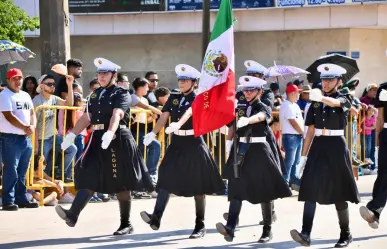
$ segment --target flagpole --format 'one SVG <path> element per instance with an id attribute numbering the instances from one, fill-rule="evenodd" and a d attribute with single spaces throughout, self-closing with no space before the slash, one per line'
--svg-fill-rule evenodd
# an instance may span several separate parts
<path id="1" fill-rule="evenodd" d="M 210 0 L 203 0 L 203 4 L 202 23 L 202 58 L 204 58 L 210 37 Z"/>

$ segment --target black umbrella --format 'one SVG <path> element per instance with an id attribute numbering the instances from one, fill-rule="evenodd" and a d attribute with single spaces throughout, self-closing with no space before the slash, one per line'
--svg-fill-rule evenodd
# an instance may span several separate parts
<path id="1" fill-rule="evenodd" d="M 329 54 L 331 55 L 323 56 L 318 59 L 311 65 L 305 70 L 311 73 L 307 75 L 307 80 L 311 83 L 316 84 L 321 81 L 320 76 L 320 72 L 317 71 L 317 67 L 322 64 L 329 63 L 335 64 L 340 66 L 346 69 L 347 73 L 343 75 L 343 79 L 342 79 L 344 83 L 346 82 L 356 75 L 360 71 L 357 64 L 356 60 L 353 59 L 349 57 L 338 54 Z"/>

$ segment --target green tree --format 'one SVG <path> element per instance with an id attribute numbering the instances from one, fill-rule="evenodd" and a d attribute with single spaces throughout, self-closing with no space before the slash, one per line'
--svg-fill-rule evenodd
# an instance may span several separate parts
<path id="1" fill-rule="evenodd" d="M 27 13 L 19 7 L 14 4 L 12 0 L 0 0 L 0 40 L 9 40 L 20 44 L 24 44 L 24 32 L 30 30 L 28 31 L 33 31 L 39 27 L 39 17 L 29 17 Z"/>

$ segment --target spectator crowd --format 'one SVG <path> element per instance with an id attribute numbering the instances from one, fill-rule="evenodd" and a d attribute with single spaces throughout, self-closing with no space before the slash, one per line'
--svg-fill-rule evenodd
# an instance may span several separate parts
<path id="1" fill-rule="evenodd" d="M 10 69 L 7 74 L 7 86 L 0 88 L 0 153 L 1 177 L 3 210 L 17 210 L 22 207 L 31 208 L 38 208 L 38 202 L 42 200 L 45 205 L 54 205 L 58 203 L 72 203 L 74 196 L 69 185 L 74 181 L 73 174 L 74 163 L 82 157 L 82 152 L 92 131 L 90 127 L 81 132 L 76 138 L 74 144 L 62 152 L 61 144 L 65 135 L 72 131 L 76 122 L 83 114 L 87 101 L 94 90 L 99 87 L 98 79 L 91 79 L 88 85 L 90 94 L 86 97 L 79 80 L 82 76 L 82 62 L 78 59 L 69 59 L 66 64 L 69 77 L 62 77 L 53 73 L 43 75 L 38 79 L 32 76 L 23 77 L 22 71 L 16 68 Z M 310 106 L 309 93 L 311 86 L 298 79 L 287 83 L 285 91 L 281 92 L 279 82 L 273 82 L 263 91 L 262 102 L 267 101 L 274 113 L 270 125 L 280 147 L 287 171 L 285 178 L 291 188 L 298 191 L 300 180 L 296 176 L 296 166 L 299 162 L 303 141 L 307 128 L 304 124 L 305 114 Z M 118 73 L 117 84 L 130 92 L 132 101 L 131 131 L 145 157 L 147 167 L 155 185 L 157 182 L 157 170 L 164 144 L 155 138 L 146 148 L 142 143 L 144 136 L 151 131 L 161 112 L 160 111 L 168 98 L 175 90 L 160 86 L 160 82 L 157 72 L 149 71 L 143 77 L 135 78 L 131 83 L 125 73 Z M 340 88 L 341 93 L 350 96 L 352 104 L 348 121 L 347 137 L 351 137 L 348 141 L 348 146 L 352 152 L 352 163 L 359 171 L 359 175 L 368 174 L 376 174 L 377 163 L 375 157 L 375 126 L 378 113 L 374 106 L 378 85 L 374 83 L 367 85 L 360 99 L 356 97 L 355 92 L 360 80 L 356 79 L 345 83 Z M 34 154 L 34 170 L 33 183 L 46 185 L 43 197 L 39 191 L 27 190 L 26 175 L 32 154 Z M 112 193 L 95 193 L 90 202 L 106 202 L 116 198 Z M 134 192 L 134 198 L 154 198 L 158 193 Z M 226 147 L 218 145 L 225 140 L 214 137 L 208 140 L 210 147 Z M 223 154 L 216 149 L 214 155 L 220 163 L 225 164 Z M 228 130 L 224 127 L 218 131 L 224 135 Z M 151 110 L 152 114 L 143 110 Z M 75 107 L 70 109 L 62 107 Z"/>

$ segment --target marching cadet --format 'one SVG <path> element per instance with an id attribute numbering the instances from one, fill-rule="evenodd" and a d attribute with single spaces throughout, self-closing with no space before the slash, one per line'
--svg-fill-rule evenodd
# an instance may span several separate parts
<path id="1" fill-rule="evenodd" d="M 320 77 L 322 81 L 322 93 L 320 89 L 311 89 L 309 98 L 312 102 L 307 114 L 305 125 L 309 126 L 303 147 L 300 162 L 297 166 L 298 175 L 301 179 L 299 197 L 299 201 L 304 201 L 303 224 L 301 233 L 294 229 L 290 233 L 294 241 L 298 242 L 303 246 L 310 246 L 311 242 L 310 238 L 316 207 L 316 202 L 322 205 L 335 204 L 338 216 L 341 231 L 339 240 L 335 245 L 336 249 L 346 247 L 352 242 L 352 236 L 349 227 L 349 214 L 347 201 L 354 203 L 359 203 L 360 199 L 356 184 L 354 178 L 349 154 L 344 137 L 344 132 L 347 122 L 348 112 L 351 107 L 351 103 L 349 99 L 337 91 L 338 87 L 342 81 L 342 75 L 346 73 L 346 69 L 334 64 L 322 64 L 316 69 L 321 73 Z"/>
<path id="2" fill-rule="evenodd" d="M 196 69 L 188 65 L 181 64 L 176 66 L 175 71 L 177 76 L 180 93 L 175 93 L 171 94 L 162 110 L 163 113 L 152 131 L 144 137 L 144 144 L 147 145 L 152 141 L 160 130 L 167 122 L 170 116 L 172 124 L 166 129 L 166 133 L 174 132 L 171 142 L 160 165 L 159 170 L 158 182 L 156 187 L 158 194 L 153 213 L 141 212 L 141 217 L 154 230 L 159 230 L 161 219 L 169 199 L 170 192 L 178 196 L 190 197 L 194 196 L 196 212 L 196 224 L 190 238 L 194 239 L 203 237 L 206 231 L 204 222 L 205 214 L 205 195 L 216 193 L 223 191 L 225 187 L 216 165 L 202 137 L 194 137 L 192 120 L 188 114 L 183 119 L 183 115 L 188 110 L 193 110 L 190 108 L 195 98 L 194 86 L 201 74 Z"/>
<path id="3" fill-rule="evenodd" d="M 374 184 L 372 196 L 374 198 L 364 206 L 360 207 L 360 214 L 363 219 L 368 223 L 371 228 L 376 229 L 379 227 L 379 221 L 381 213 L 386 205 L 387 195 L 387 121 L 387 111 L 383 109 L 387 107 L 387 81 L 379 86 L 376 97 L 375 107 L 378 108 L 378 114 L 376 128 L 376 146 L 379 147 L 378 154 L 378 174 L 376 180 Z"/>
<path id="4" fill-rule="evenodd" d="M 71 133 L 67 135 L 62 144 L 62 149 L 69 147 L 80 132 L 91 124 L 93 130 L 88 143 L 75 168 L 75 186 L 78 191 L 70 209 L 66 210 L 59 205 L 55 207 L 57 213 L 70 227 L 74 227 L 77 222 L 79 214 L 89 201 L 94 192 L 105 193 L 117 193 L 119 204 L 121 220 L 120 228 L 113 235 L 133 234 L 133 228 L 130 222 L 131 198 L 130 191 L 145 188 L 152 190 L 152 183 L 142 156 L 128 127 L 130 118 L 129 113 L 129 107 L 131 100 L 128 91 L 116 85 L 117 71 L 121 67 L 110 61 L 102 58 L 98 58 L 93 61 L 98 71 L 98 81 L 101 86 L 91 94 L 85 113 L 77 122 Z"/>
<path id="5" fill-rule="evenodd" d="M 224 236 L 225 240 L 231 242 L 234 237 L 234 233 L 242 205 L 242 201 L 246 200 L 253 204 L 261 203 L 263 219 L 263 231 L 258 243 L 268 243 L 272 238 L 271 226 L 273 217 L 272 206 L 273 199 L 288 197 L 292 194 L 285 180 L 282 175 L 279 162 L 274 154 L 277 153 L 270 144 L 274 142 L 266 136 L 270 130 L 269 124 L 271 117 L 271 108 L 261 102 L 260 97 L 263 91 L 262 86 L 267 82 L 256 77 L 248 76 L 242 76 L 239 81 L 241 87 L 247 103 L 238 103 L 237 110 L 237 114 L 239 118 L 237 125 L 238 129 L 237 134 L 233 139 L 238 139 L 238 144 L 237 148 L 233 147 L 225 169 L 225 173 L 228 179 L 228 198 L 230 202 L 227 224 L 217 223 L 216 225 L 218 232 Z M 233 174 L 234 150 L 237 150 L 237 158 L 241 172 L 239 178 L 235 178 Z"/>
<path id="6" fill-rule="evenodd" d="M 246 76 L 250 76 L 258 78 L 264 80 L 264 75 L 268 70 L 267 68 L 257 62 L 250 60 L 245 60 L 244 64 L 246 68 Z M 268 141 L 270 141 L 269 145 L 273 152 L 274 157 L 281 167 L 281 170 L 284 176 L 286 171 L 286 169 L 283 158 L 282 158 L 280 149 L 275 137 L 271 129 L 268 130 L 266 135 Z M 272 109 L 274 105 L 274 94 L 271 89 L 262 88 L 262 95 L 259 100 L 264 104 Z M 236 93 L 236 99 L 239 105 L 240 106 L 244 106 L 248 105 L 248 101 L 246 100 L 245 96 L 241 90 Z M 226 150 L 229 155 L 232 145 L 233 129 L 229 129 L 229 134 L 231 134 L 227 137 L 226 144 Z M 274 209 L 274 202 L 272 202 L 272 212 L 273 210 L 272 221 L 274 222 L 278 219 Z M 228 218 L 228 213 L 224 213 L 223 216 L 226 221 Z M 264 221 L 260 221 L 258 225 L 264 225 Z"/>

